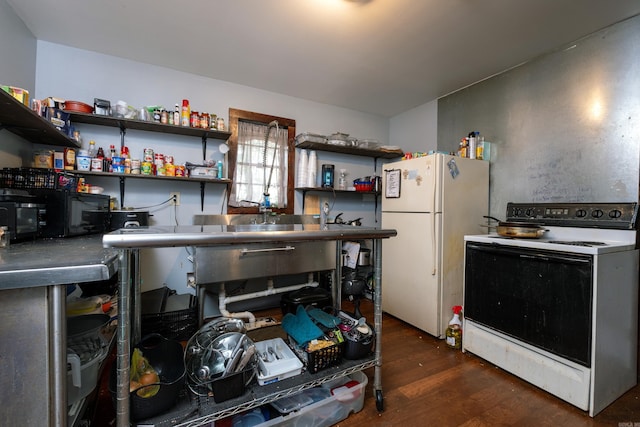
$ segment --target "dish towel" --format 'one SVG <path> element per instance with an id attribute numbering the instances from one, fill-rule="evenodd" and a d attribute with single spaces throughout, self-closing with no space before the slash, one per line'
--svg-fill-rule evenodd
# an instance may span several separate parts
<path id="1" fill-rule="evenodd" d="M 310 317 L 322 326 L 330 330 L 335 329 L 338 325 L 342 323 L 341 319 L 337 317 L 325 312 L 317 307 L 311 307 L 307 309 L 307 310 Z"/>
<path id="2" fill-rule="evenodd" d="M 299 305 L 296 310 L 296 314 L 288 313 L 283 317 L 282 323 L 282 327 L 296 342 L 301 347 L 305 345 L 310 341 L 314 339 L 320 338 L 323 334 L 319 327 L 315 325 L 302 305 Z"/>

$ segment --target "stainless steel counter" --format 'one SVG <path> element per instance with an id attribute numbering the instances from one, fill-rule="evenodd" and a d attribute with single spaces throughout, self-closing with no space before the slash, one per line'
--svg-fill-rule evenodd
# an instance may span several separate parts
<path id="1" fill-rule="evenodd" d="M 0 290 L 14 289 L 107 280 L 117 271 L 117 250 L 102 247 L 102 235 L 93 235 L 72 238 L 46 239 L 12 244 L 8 247 L 0 249 Z"/>
<path id="2" fill-rule="evenodd" d="M 384 230 L 372 228 L 333 224 L 324 225 L 316 224 L 241 224 L 237 225 L 200 225 L 178 226 L 157 226 L 123 229 L 117 230 L 104 236 L 103 243 L 105 247 L 126 248 L 189 246 L 204 246 L 224 244 L 234 244 L 264 242 L 289 242 L 296 241 L 380 239 L 392 237 L 397 234 L 395 230 Z"/>
<path id="3" fill-rule="evenodd" d="M 373 384 L 378 404 L 378 410 L 382 410 L 382 399 L 380 362 L 382 314 L 381 309 L 381 239 L 397 236 L 396 230 L 386 230 L 345 225 L 295 224 L 238 224 L 232 225 L 155 226 L 132 229 L 121 229 L 105 235 L 102 240 L 105 248 L 119 248 L 119 267 L 120 275 L 118 304 L 120 316 L 117 335 L 117 394 L 116 399 L 117 427 L 129 427 L 129 385 L 131 336 L 136 334 L 137 312 L 136 302 L 140 291 L 139 280 L 136 276 L 138 269 L 139 248 L 186 246 L 194 247 L 269 242 L 335 241 L 339 248 L 342 241 L 372 239 L 374 243 L 374 284 L 376 291 L 374 295 L 374 327 L 376 331 L 376 364 Z M 134 312 L 133 327 L 130 323 L 130 312 Z"/>
<path id="4" fill-rule="evenodd" d="M 117 272 L 119 251 L 102 247 L 102 235 L 72 238 L 38 240 L 12 244 L 8 247 L 0 249 L 0 305 L 4 308 L 0 313 L 0 353 L 5 363 L 0 373 L 0 399 L 6 409 L 3 420 L 5 425 L 34 425 L 67 426 L 66 305 L 66 284 L 107 280 Z"/>

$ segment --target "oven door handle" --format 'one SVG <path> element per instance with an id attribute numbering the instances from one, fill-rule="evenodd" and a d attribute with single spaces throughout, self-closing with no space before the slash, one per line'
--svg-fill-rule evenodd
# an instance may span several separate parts
<path id="1" fill-rule="evenodd" d="M 551 256 L 544 254 L 519 254 L 519 258 L 524 258 L 540 260 L 550 262 L 562 263 L 567 264 L 576 264 L 574 265 L 583 264 L 587 264 L 591 261 L 587 259 L 568 257 L 570 256 L 556 255 Z"/>
<path id="2" fill-rule="evenodd" d="M 561 263 L 578 265 L 589 264 L 591 261 L 591 255 L 578 255 L 574 256 L 568 255 L 564 255 L 560 253 L 546 253 L 534 252 L 524 253 L 522 249 L 500 246 L 488 246 L 469 243 L 466 246 L 480 252 L 501 254 L 514 257 L 533 259 L 549 262 Z"/>

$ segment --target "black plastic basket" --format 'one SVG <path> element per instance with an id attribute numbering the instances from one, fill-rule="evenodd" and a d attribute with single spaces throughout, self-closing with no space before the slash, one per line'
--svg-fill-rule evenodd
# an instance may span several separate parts
<path id="1" fill-rule="evenodd" d="M 325 347 L 321 349 L 313 351 L 309 351 L 304 348 L 299 346 L 293 338 L 289 335 L 289 345 L 303 362 L 305 365 L 308 372 L 315 373 L 323 369 L 339 364 L 342 360 L 344 349 L 344 342 L 340 343 L 333 342 L 331 346 Z"/>
<path id="2" fill-rule="evenodd" d="M 143 335 L 154 333 L 158 333 L 168 339 L 183 341 L 190 339 L 192 335 L 196 333 L 198 329 L 198 309 L 196 297 L 190 296 L 189 303 L 189 307 L 181 310 L 165 311 L 167 307 L 167 299 L 174 298 L 184 297 L 184 295 L 176 295 L 176 291 L 164 287 L 142 293 L 142 301 L 141 330 Z"/>
<path id="3" fill-rule="evenodd" d="M 77 191 L 77 185 L 78 179 L 76 175 L 70 172 L 58 171 L 52 169 L 40 168 L 4 168 L 0 170 L 0 188 L 23 189 L 65 189 L 73 192 Z"/>

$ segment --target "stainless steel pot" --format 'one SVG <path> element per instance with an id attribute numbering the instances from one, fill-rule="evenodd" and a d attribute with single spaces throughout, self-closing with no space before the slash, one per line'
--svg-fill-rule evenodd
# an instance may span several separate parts
<path id="1" fill-rule="evenodd" d="M 367 248 L 360 248 L 360 250 L 358 256 L 357 265 L 360 266 L 367 266 L 371 265 L 371 260 L 370 258 L 371 254 L 371 250 Z"/>

